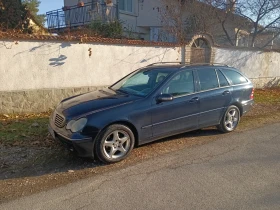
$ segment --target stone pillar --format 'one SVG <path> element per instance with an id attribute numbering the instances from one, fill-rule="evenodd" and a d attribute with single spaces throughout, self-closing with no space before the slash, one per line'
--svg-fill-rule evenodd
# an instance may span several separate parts
<path id="1" fill-rule="evenodd" d="M 215 62 L 215 48 L 213 47 L 211 47 L 211 51 L 210 64 L 214 64 Z"/>
<path id="2" fill-rule="evenodd" d="M 185 47 L 185 62 L 186 64 L 190 64 L 191 60 L 191 46 L 187 45 Z"/>

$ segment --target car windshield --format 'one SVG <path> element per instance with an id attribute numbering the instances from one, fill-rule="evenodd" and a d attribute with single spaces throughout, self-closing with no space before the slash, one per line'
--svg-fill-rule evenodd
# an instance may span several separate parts
<path id="1" fill-rule="evenodd" d="M 115 91 L 123 92 L 124 93 L 142 96 L 145 96 L 152 92 L 156 87 L 160 84 L 172 73 L 172 69 L 162 68 L 157 69 L 153 69 L 145 68 L 147 69 L 142 69 L 124 78 L 112 86 L 110 88 L 114 90 Z"/>

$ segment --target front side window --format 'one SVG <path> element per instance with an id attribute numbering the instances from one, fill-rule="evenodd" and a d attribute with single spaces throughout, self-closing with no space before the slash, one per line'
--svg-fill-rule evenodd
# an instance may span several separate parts
<path id="1" fill-rule="evenodd" d="M 246 78 L 244 77 L 239 73 L 235 71 L 226 69 L 223 69 L 222 71 L 227 78 L 231 81 L 233 85 L 243 84 L 248 82 Z"/>
<path id="2" fill-rule="evenodd" d="M 151 69 L 147 68 L 138 71 L 124 78 L 112 86 L 110 88 L 115 91 L 118 91 L 126 93 L 131 94 L 142 96 L 146 96 L 147 95 L 157 88 L 160 84 L 164 82 L 169 75 L 170 74 L 175 70 L 171 69 L 167 69 L 163 68 L 159 69 Z"/>
<path id="3" fill-rule="evenodd" d="M 201 91 L 204 91 L 212 89 L 218 88 L 219 86 L 217 75 L 215 69 L 201 69 L 197 71 L 200 82 Z"/>
<path id="4" fill-rule="evenodd" d="M 129 12 L 133 12 L 133 5 L 132 0 L 119 0 L 119 9 L 123 11 Z"/>
<path id="5" fill-rule="evenodd" d="M 167 84 L 163 89 L 162 93 L 166 94 L 170 94 L 173 96 L 180 96 L 190 94 L 195 92 L 194 85 L 193 72 L 189 70 L 185 71 L 183 71 L 174 76 Z"/>

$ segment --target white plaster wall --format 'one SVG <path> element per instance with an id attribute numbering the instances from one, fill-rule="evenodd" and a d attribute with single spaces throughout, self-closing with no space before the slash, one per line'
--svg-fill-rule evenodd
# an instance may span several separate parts
<path id="1" fill-rule="evenodd" d="M 215 63 L 223 63 L 237 68 L 247 76 L 248 78 L 253 79 L 271 78 L 280 77 L 280 53 L 274 52 L 252 51 L 239 50 L 233 49 L 229 49 L 215 48 Z"/>
<path id="2" fill-rule="evenodd" d="M 131 46 L 92 44 L 80 44 L 71 42 L 54 42 L 20 41 L 18 45 L 14 45 L 10 42 L 4 41 L 0 46 L 0 91 L 32 90 L 37 89 L 63 88 L 74 87 L 97 86 L 106 86 L 115 82 L 124 76 L 138 68 L 142 67 L 155 62 L 166 61 L 181 61 L 180 48 L 153 47 Z M 89 47 L 92 51 L 92 56 L 89 58 Z"/>

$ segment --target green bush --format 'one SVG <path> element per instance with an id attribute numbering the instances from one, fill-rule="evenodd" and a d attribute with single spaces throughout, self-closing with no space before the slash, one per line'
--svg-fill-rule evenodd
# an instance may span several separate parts
<path id="1" fill-rule="evenodd" d="M 97 20 L 90 23 L 89 26 L 90 31 L 93 32 L 94 35 L 96 35 L 107 38 L 121 38 L 123 33 L 122 23 L 120 21 L 108 22 L 103 22 L 99 20 Z"/>

